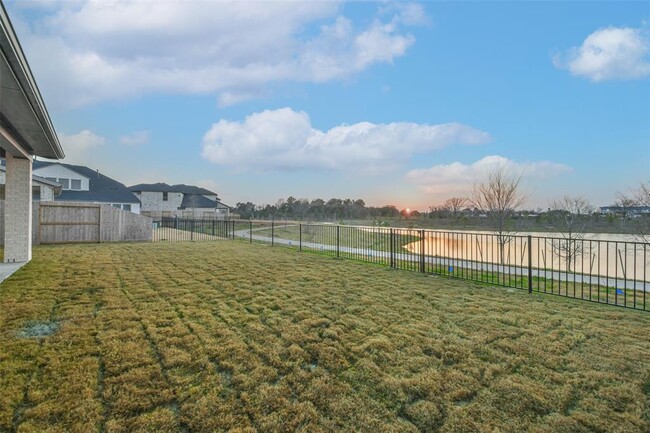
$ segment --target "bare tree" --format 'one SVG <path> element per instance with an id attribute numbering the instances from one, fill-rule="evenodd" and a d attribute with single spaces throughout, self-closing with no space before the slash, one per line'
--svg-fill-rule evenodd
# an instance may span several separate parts
<path id="1" fill-rule="evenodd" d="M 646 183 L 641 183 L 639 187 L 635 191 L 634 189 L 634 193 L 637 203 L 641 206 L 650 206 L 650 181 Z"/>
<path id="2" fill-rule="evenodd" d="M 642 183 L 637 188 L 633 190 L 633 195 L 637 205 L 645 207 L 650 207 L 650 182 Z M 642 213 L 640 216 L 641 220 L 639 227 L 635 236 L 639 242 L 650 243 L 650 214 L 646 214 Z"/>
<path id="3" fill-rule="evenodd" d="M 578 256 L 584 252 L 584 240 L 589 215 L 593 212 L 593 208 L 587 200 L 581 197 L 564 196 L 564 197 L 551 203 L 550 207 L 558 229 L 561 233 L 562 239 L 552 240 L 552 249 L 559 258 L 565 262 L 567 271 L 571 271 Z"/>
<path id="4" fill-rule="evenodd" d="M 517 209 L 526 201 L 526 196 L 521 190 L 520 185 L 523 173 L 508 173 L 504 165 L 500 165 L 490 172 L 486 181 L 482 182 L 477 181 L 473 183 L 469 199 L 471 204 L 487 215 L 493 231 L 497 237 L 501 264 L 505 262 L 505 247 L 512 239 L 512 232 L 508 231 L 510 220 Z"/>
<path id="5" fill-rule="evenodd" d="M 634 197 L 623 193 L 617 193 L 617 199 L 615 204 L 624 220 L 629 217 L 630 208 L 637 206 L 637 202 Z"/>
<path id="6" fill-rule="evenodd" d="M 443 207 L 451 213 L 454 218 L 457 217 L 466 205 L 468 201 L 466 198 L 458 197 L 453 197 L 448 199 L 447 199 L 443 205 Z"/>
<path id="7" fill-rule="evenodd" d="M 629 193 L 617 193 L 617 200 L 615 204 L 618 208 L 624 219 L 631 217 L 631 208 L 636 207 L 650 207 L 650 182 L 642 183 L 636 188 L 632 188 Z M 634 223 L 634 235 L 638 242 L 650 243 L 650 215 L 641 212 L 634 215 L 640 219 Z"/>

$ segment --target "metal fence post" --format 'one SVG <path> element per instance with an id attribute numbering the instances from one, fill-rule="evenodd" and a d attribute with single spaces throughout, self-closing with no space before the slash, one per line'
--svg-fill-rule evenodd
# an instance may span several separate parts
<path id="1" fill-rule="evenodd" d="M 250 224 L 249 242 L 252 243 L 253 241 L 253 222 L 251 219 Z"/>
<path id="2" fill-rule="evenodd" d="M 528 292 L 532 294 L 533 288 L 532 264 L 532 236 L 528 234 L 528 288 Z"/>
<path id="3" fill-rule="evenodd" d="M 271 229 L 271 241 L 272 247 L 274 244 L 274 220 L 272 220 Z"/>
<path id="4" fill-rule="evenodd" d="M 302 251 L 302 224 L 299 224 L 299 250 Z"/>
<path id="5" fill-rule="evenodd" d="M 336 227 L 336 257 L 339 257 L 340 255 L 340 227 L 338 224 Z"/>
<path id="6" fill-rule="evenodd" d="M 390 237 L 389 241 L 390 245 L 390 265 L 391 267 L 395 267 L 394 253 L 394 231 L 392 227 L 390 230 Z"/>
<path id="7" fill-rule="evenodd" d="M 420 272 L 425 273 L 425 243 L 424 230 L 420 230 L 421 242 L 420 263 Z"/>
<path id="8" fill-rule="evenodd" d="M 232 238 L 234 241 L 235 237 L 235 220 L 232 220 Z"/>
<path id="9" fill-rule="evenodd" d="M 191 220 L 191 239 L 189 240 L 193 241 L 194 240 L 194 236 L 195 222 L 194 220 Z"/>
<path id="10" fill-rule="evenodd" d="M 212 219 L 212 236 L 215 236 L 215 221 L 216 220 Z"/>

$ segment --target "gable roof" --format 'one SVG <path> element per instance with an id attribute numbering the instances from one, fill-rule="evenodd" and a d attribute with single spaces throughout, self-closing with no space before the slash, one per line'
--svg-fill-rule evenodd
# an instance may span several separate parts
<path id="1" fill-rule="evenodd" d="M 133 192 L 179 192 L 185 194 L 212 195 L 217 196 L 218 194 L 207 189 L 196 186 L 183 184 L 169 185 L 168 184 L 159 182 L 160 183 L 146 184 L 137 184 L 127 188 Z"/>
<path id="2" fill-rule="evenodd" d="M 144 184 L 144 183 L 131 186 L 127 187 L 130 191 L 135 192 L 140 192 L 144 191 L 149 192 L 175 192 L 171 188 L 171 186 L 165 183 L 159 183 L 149 184 Z"/>
<path id="3" fill-rule="evenodd" d="M 89 179 L 89 191 L 79 191 L 63 190 L 56 200 L 69 201 L 83 201 L 113 203 L 132 203 L 136 204 L 141 203 L 133 193 L 127 189 L 125 185 L 100 173 L 99 171 L 83 166 L 62 163 L 58 163 L 42 161 L 37 160 L 33 162 L 33 169 L 36 170 L 53 165 L 60 165 L 81 175 Z"/>
<path id="4" fill-rule="evenodd" d="M 201 187 L 190 185 L 180 184 L 170 186 L 175 190 L 177 190 L 186 194 L 214 195 L 217 196 L 218 194 L 216 193 Z"/>
<path id="5" fill-rule="evenodd" d="M 199 194 L 184 194 L 180 209 L 189 208 L 216 208 L 218 201 L 213 201 Z"/>

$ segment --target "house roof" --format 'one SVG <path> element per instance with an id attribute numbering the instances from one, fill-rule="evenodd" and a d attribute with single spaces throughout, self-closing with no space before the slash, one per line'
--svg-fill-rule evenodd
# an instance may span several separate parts
<path id="1" fill-rule="evenodd" d="M 183 199 L 180 207 L 181 209 L 188 208 L 216 208 L 218 202 L 209 199 L 199 194 L 187 194 L 187 193 L 183 195 Z"/>
<path id="2" fill-rule="evenodd" d="M 165 183 L 156 183 L 152 184 L 139 184 L 128 187 L 129 190 L 133 192 L 139 192 L 143 191 L 152 192 L 175 192 L 171 188 L 171 186 Z"/>
<path id="3" fill-rule="evenodd" d="M 141 202 L 135 196 L 125 185 L 94 170 L 84 166 L 75 165 L 42 161 L 34 161 L 33 166 L 34 170 L 52 165 L 60 165 L 81 175 L 89 179 L 89 191 L 79 191 L 63 190 L 56 200 L 69 201 L 82 201 L 112 203 L 132 203 L 137 204 Z"/>
<path id="4" fill-rule="evenodd" d="M 149 192 L 179 192 L 185 194 L 214 195 L 217 196 L 217 193 L 197 186 L 181 184 L 171 185 L 164 183 L 142 184 L 137 184 L 127 188 L 133 192 L 140 192 L 144 191 Z"/>
<path id="5" fill-rule="evenodd" d="M 2 76 L 2 86 L 0 86 L 0 141 L 4 149 L 15 156 L 35 155 L 55 159 L 64 158 L 64 153 L 57 136 L 37 85 L 4 5 L 0 1 L 0 76 Z"/>
<path id="6" fill-rule="evenodd" d="M 184 194 L 183 199 L 181 203 L 180 209 L 194 208 L 225 209 L 231 209 L 231 207 L 219 201 L 218 199 L 215 201 L 209 199 L 200 194 Z"/>

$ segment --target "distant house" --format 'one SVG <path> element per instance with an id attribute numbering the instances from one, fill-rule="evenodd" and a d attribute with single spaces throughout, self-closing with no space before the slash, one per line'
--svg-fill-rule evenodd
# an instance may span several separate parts
<path id="1" fill-rule="evenodd" d="M 169 185 L 165 183 L 157 183 L 153 184 L 140 184 L 129 187 L 130 191 L 141 201 L 141 214 L 155 218 L 174 217 L 201 219 L 228 219 L 230 215 L 230 207 L 220 201 L 217 194 L 207 189 L 195 186 L 182 184 L 174 185 Z"/>
<path id="2" fill-rule="evenodd" d="M 61 193 L 55 197 L 55 201 L 70 201 L 109 204 L 116 208 L 140 214 L 140 202 L 136 196 L 128 190 L 125 185 L 94 170 L 84 166 L 42 161 L 33 161 L 33 174 L 52 182 L 56 182 L 61 185 Z"/>
<path id="3" fill-rule="evenodd" d="M 625 207 L 621 206 L 616 205 L 612 206 L 604 206 L 599 208 L 599 213 L 605 215 L 617 215 L 631 217 L 638 217 L 644 215 L 650 215 L 650 206 L 627 206 Z"/>
<path id="4" fill-rule="evenodd" d="M 60 194 L 62 190 L 61 185 L 54 181 L 32 174 L 32 201 L 54 201 L 56 196 Z M 0 200 L 5 200 L 6 168 L 4 164 L 0 166 Z"/>

